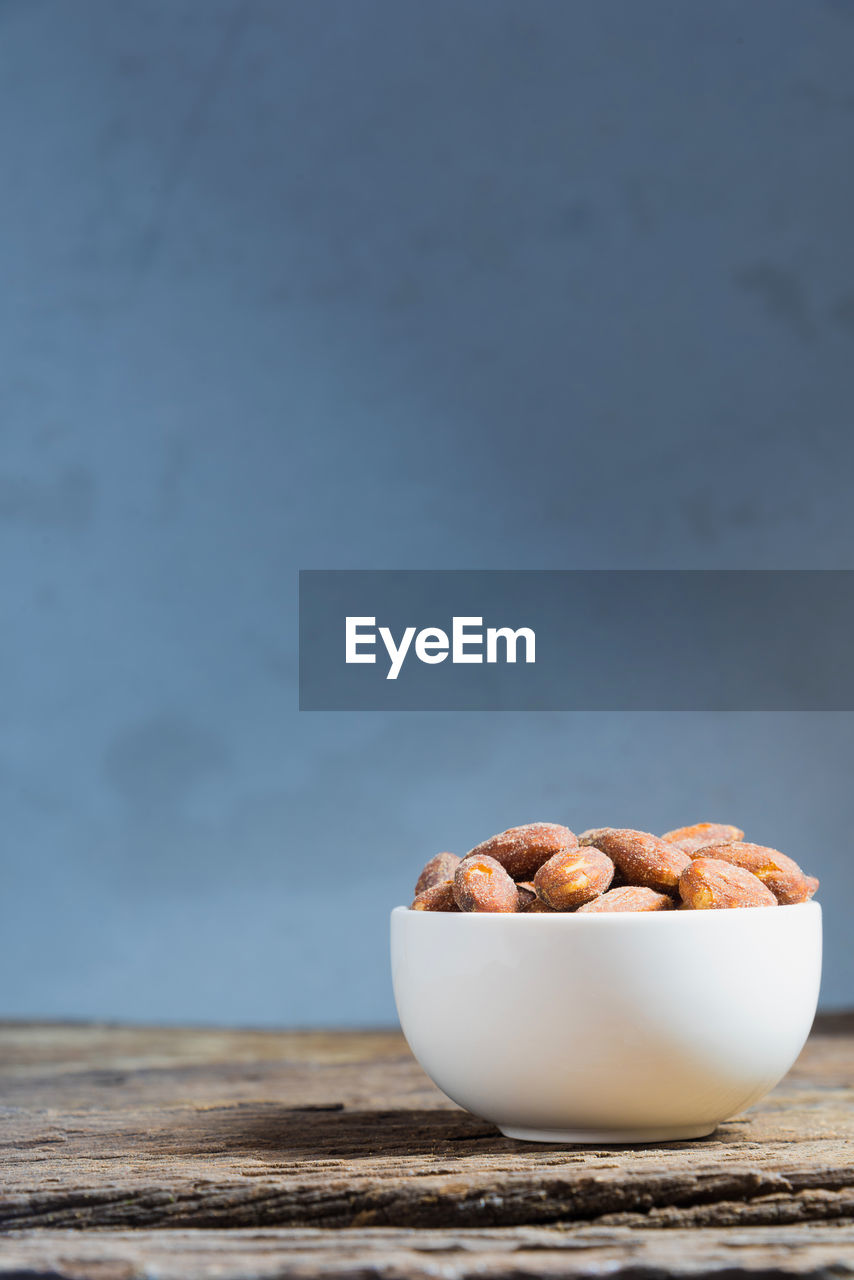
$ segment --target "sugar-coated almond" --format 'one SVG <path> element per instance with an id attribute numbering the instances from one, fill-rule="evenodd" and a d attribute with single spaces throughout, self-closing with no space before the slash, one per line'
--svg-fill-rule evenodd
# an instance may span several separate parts
<path id="1" fill-rule="evenodd" d="M 749 871 L 739 865 L 707 856 L 698 856 L 690 862 L 680 877 L 679 890 L 684 904 L 691 909 L 708 909 L 770 907 L 777 906 L 777 901 L 771 890 Z"/>
<path id="2" fill-rule="evenodd" d="M 516 884 L 502 865 L 493 857 L 482 855 L 469 855 L 460 862 L 454 876 L 454 897 L 457 905 L 463 912 L 513 912 L 517 911 L 518 895 Z"/>
<path id="3" fill-rule="evenodd" d="M 772 848 L 740 841 L 710 844 L 694 855 L 718 859 L 748 870 L 772 891 L 778 903 L 782 905 L 789 905 L 805 901 L 811 896 L 808 879 L 795 861 L 786 855 Z"/>
<path id="4" fill-rule="evenodd" d="M 454 896 L 454 888 L 453 881 L 448 880 L 441 883 L 433 885 L 417 894 L 411 905 L 411 910 L 438 912 L 459 912 Z"/>
<path id="5" fill-rule="evenodd" d="M 577 847 L 577 839 L 568 827 L 550 823 L 534 823 L 508 829 L 475 846 L 465 857 L 488 856 L 498 861 L 514 880 L 527 881 L 550 858 L 560 852 Z"/>
<path id="6" fill-rule="evenodd" d="M 690 861 L 689 857 L 676 846 L 649 833 L 628 829 L 606 829 L 596 833 L 595 846 L 607 854 L 629 884 L 645 886 L 661 892 L 675 892 L 681 874 Z"/>
<path id="7" fill-rule="evenodd" d="M 458 856 L 449 852 L 442 852 L 437 854 L 426 863 L 419 876 L 415 888 L 416 896 L 434 885 L 453 879 L 457 867 L 460 861 Z"/>
<path id="8" fill-rule="evenodd" d="M 611 889 L 578 908 L 578 913 L 641 912 L 671 910 L 675 907 L 674 898 L 643 886 L 626 886 Z"/>
<path id="9" fill-rule="evenodd" d="M 739 828 L 730 825 L 704 822 L 666 832 L 661 838 L 666 841 L 675 845 L 689 855 L 710 844 L 739 841 L 743 840 L 744 832 Z"/>
<path id="10" fill-rule="evenodd" d="M 533 881 L 538 897 L 558 912 L 572 910 L 602 893 L 610 886 L 614 873 L 614 865 L 610 858 L 594 846 L 569 850 L 556 854 L 537 871 Z"/>

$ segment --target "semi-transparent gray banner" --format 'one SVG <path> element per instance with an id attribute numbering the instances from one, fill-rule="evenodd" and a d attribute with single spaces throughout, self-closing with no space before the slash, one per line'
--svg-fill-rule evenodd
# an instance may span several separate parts
<path id="1" fill-rule="evenodd" d="M 300 573 L 300 709 L 311 710 L 854 710 L 852 644 L 854 633 L 854 571 L 336 571 Z"/>

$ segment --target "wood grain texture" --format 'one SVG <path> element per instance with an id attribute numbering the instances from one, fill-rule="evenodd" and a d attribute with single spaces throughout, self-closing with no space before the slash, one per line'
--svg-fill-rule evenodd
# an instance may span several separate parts
<path id="1" fill-rule="evenodd" d="M 793 1072 L 760 1105 L 703 1140 L 624 1149 L 517 1144 L 453 1105 L 429 1083 L 396 1033 L 299 1033 L 12 1024 L 0 1026 L 0 1232 L 0 1273 L 71 1275 L 202 1274 L 215 1254 L 217 1275 L 584 1275 L 652 1268 L 666 1274 L 689 1275 L 701 1245 L 710 1270 L 784 1271 L 786 1258 L 802 1274 L 847 1274 L 854 1262 L 854 1015 L 822 1018 Z"/>
<path id="2" fill-rule="evenodd" d="M 0 1239 L 0 1278 L 20 1280 L 195 1280 L 261 1280 L 345 1277 L 356 1280 L 533 1280 L 537 1277 L 570 1277 L 574 1280 L 660 1280 L 665 1277 L 775 1280 L 796 1276 L 805 1280 L 843 1280 L 854 1275 L 854 1228 L 843 1225 L 781 1228 L 742 1228 L 721 1232 L 708 1229 L 637 1232 L 630 1229 L 583 1226 L 568 1230 L 550 1227 L 415 1231 L 378 1228 L 333 1232 L 316 1229 L 101 1231 L 31 1231 Z"/>

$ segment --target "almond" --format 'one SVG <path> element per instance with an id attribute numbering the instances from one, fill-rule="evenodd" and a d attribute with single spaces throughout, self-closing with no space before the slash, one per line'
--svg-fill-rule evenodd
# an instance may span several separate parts
<path id="1" fill-rule="evenodd" d="M 555 910 L 538 897 L 524 909 L 526 914 L 532 914 L 543 913 L 556 914 Z"/>
<path id="2" fill-rule="evenodd" d="M 517 911 L 518 893 L 514 881 L 501 864 L 490 856 L 469 856 L 460 862 L 454 876 L 454 897 L 457 905 L 463 912 L 513 912 Z"/>
<path id="3" fill-rule="evenodd" d="M 458 856 L 449 852 L 442 852 L 437 854 L 426 863 L 419 876 L 415 888 L 416 896 L 434 885 L 453 879 L 457 867 L 460 861 Z"/>
<path id="4" fill-rule="evenodd" d="M 444 912 L 455 912 L 459 911 L 454 898 L 454 888 L 453 881 L 449 880 L 433 885 L 417 894 L 411 905 L 412 910 L 421 911 Z"/>
<path id="5" fill-rule="evenodd" d="M 534 884 L 538 897 L 555 910 L 562 911 L 571 910 L 596 897 L 608 888 L 614 875 L 614 865 L 610 858 L 593 846 L 565 851 L 554 856 L 539 869 L 534 878 Z"/>
<path id="6" fill-rule="evenodd" d="M 598 837 L 616 829 L 609 827 L 604 828 L 595 828 L 587 829 L 577 835 L 577 841 L 580 846 L 595 845 Z"/>
<path id="7" fill-rule="evenodd" d="M 721 860 L 748 870 L 772 891 L 779 904 L 788 905 L 806 901 L 811 895 L 808 879 L 794 860 L 772 848 L 739 841 L 709 844 L 692 857 L 701 856 Z"/>
<path id="8" fill-rule="evenodd" d="M 776 906 L 776 897 L 757 877 L 743 867 L 711 857 L 699 856 L 691 861 L 680 877 L 679 888 L 684 904 L 692 909 L 742 908 Z"/>
<path id="9" fill-rule="evenodd" d="M 739 828 L 730 825 L 704 822 L 666 832 L 661 838 L 666 841 L 675 845 L 690 855 L 709 844 L 739 841 L 743 840 L 744 832 Z"/>
<path id="10" fill-rule="evenodd" d="M 611 889 L 578 908 L 578 913 L 594 913 L 672 910 L 675 906 L 674 898 L 643 886 L 623 886 Z"/>
<path id="11" fill-rule="evenodd" d="M 675 891 L 680 875 L 690 861 L 689 857 L 674 845 L 649 833 L 628 829 L 606 829 L 596 832 L 595 846 L 607 854 L 629 884 L 645 886 L 661 892 Z"/>
<path id="12" fill-rule="evenodd" d="M 496 835 L 476 846 L 465 857 L 484 856 L 493 858 L 501 864 L 514 880 L 527 881 L 550 858 L 560 852 L 577 847 L 577 838 L 567 827 L 549 823 L 534 823 L 509 829 Z"/>

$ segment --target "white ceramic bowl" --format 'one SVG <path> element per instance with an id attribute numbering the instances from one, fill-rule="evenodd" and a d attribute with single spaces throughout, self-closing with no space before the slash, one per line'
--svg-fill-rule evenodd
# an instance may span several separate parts
<path id="1" fill-rule="evenodd" d="M 786 1074 L 806 1040 L 816 1009 L 821 969 L 821 909 L 816 902 L 777 908 L 598 914 L 471 914 L 415 912 L 400 906 L 391 913 L 391 949 L 394 991 L 403 1032 L 418 1062 L 441 1090 L 463 1107 L 498 1125 L 507 1136 L 529 1140 L 581 1143 L 630 1143 L 694 1138 L 709 1134 L 718 1123 L 756 1102 Z"/>

